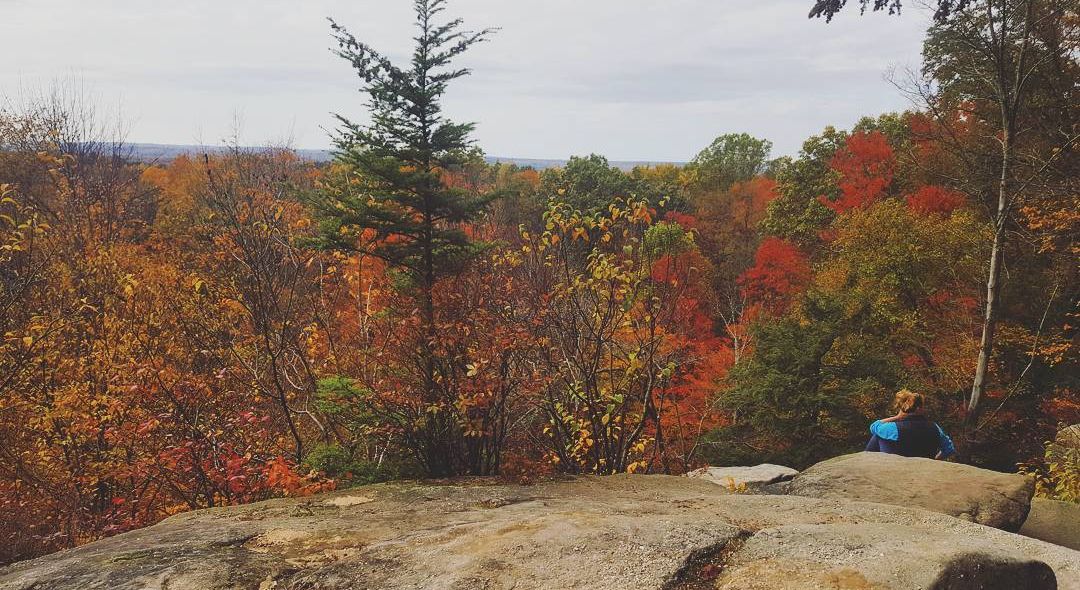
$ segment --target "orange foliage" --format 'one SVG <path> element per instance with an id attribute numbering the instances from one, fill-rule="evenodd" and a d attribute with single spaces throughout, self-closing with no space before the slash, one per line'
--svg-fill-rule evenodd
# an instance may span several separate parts
<path id="1" fill-rule="evenodd" d="M 115 167 L 100 173 L 124 180 L 125 191 L 102 195 L 95 176 L 75 159 L 57 159 L 50 165 L 67 179 L 50 194 L 51 230 L 40 236 L 42 280 L 21 291 L 17 305 L 28 312 L 18 325 L 7 326 L 10 338 L 22 344 L 20 367 L 0 362 L 0 382 L 15 386 L 0 398 L 0 412 L 6 416 L 0 432 L 0 561 L 42 552 L 145 525 L 182 510 L 256 500 L 279 494 L 305 493 L 330 483 L 310 481 L 296 467 L 291 438 L 284 430 L 278 407 L 262 380 L 265 355 L 254 336 L 261 329 L 235 287 L 250 279 L 236 262 L 236 243 L 211 223 L 207 168 L 182 157 L 167 167 L 140 168 L 128 164 L 96 163 Z M 296 203 L 275 202 L 275 195 L 246 190 L 242 199 L 257 198 L 263 221 L 238 208 L 237 227 L 293 230 L 300 214 Z M 95 203 L 92 224 L 65 214 L 86 201 Z M 157 195 L 159 217 L 141 218 L 148 195 Z M 271 167 L 298 166 L 298 160 L 257 158 L 252 162 Z M 233 164 L 214 158 L 210 167 L 226 176 Z M 304 403 L 290 392 L 289 404 Z"/>
<path id="2" fill-rule="evenodd" d="M 735 183 L 730 190 L 732 203 L 731 218 L 734 222 L 747 229 L 752 229 L 764 218 L 768 204 L 777 197 L 777 183 L 774 179 L 760 176 L 747 181 Z"/>

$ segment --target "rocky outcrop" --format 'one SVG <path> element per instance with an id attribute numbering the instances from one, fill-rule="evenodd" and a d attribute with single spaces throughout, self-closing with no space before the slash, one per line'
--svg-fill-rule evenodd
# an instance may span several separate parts
<path id="1" fill-rule="evenodd" d="M 769 464 L 761 464 L 754 466 L 713 467 L 705 467 L 686 473 L 687 477 L 702 479 L 728 488 L 734 492 L 742 488 L 755 488 L 759 489 L 765 486 L 790 480 L 798 474 L 797 470 L 784 466 Z"/>
<path id="2" fill-rule="evenodd" d="M 205 590 L 247 588 L 266 590 L 317 590 L 377 588 L 479 589 L 650 588 L 669 590 L 712 588 L 983 588 L 1055 588 L 1080 590 L 1080 552 L 920 509 L 854 501 L 787 496 L 732 494 L 724 487 L 693 478 L 657 476 L 615 476 L 566 479 L 525 486 L 495 484 L 485 480 L 440 485 L 410 482 L 374 485 L 331 494 L 186 513 L 153 526 L 0 570 L 0 590 L 129 589 Z"/>
<path id="3" fill-rule="evenodd" d="M 1080 504 L 1040 498 L 1034 498 L 1031 503 L 1031 508 L 1027 519 L 1020 530 L 1020 534 L 1080 551 Z"/>
<path id="4" fill-rule="evenodd" d="M 1045 562 L 989 545 L 980 547 L 950 534 L 927 536 L 925 530 L 901 524 L 846 523 L 792 525 L 761 530 L 750 538 L 733 557 L 718 588 L 729 590 L 763 589 L 856 588 L 1056 588 L 1056 575 Z"/>
<path id="5" fill-rule="evenodd" d="M 1073 449 L 1080 450 L 1080 424 L 1076 424 L 1063 428 L 1057 432 L 1053 444 L 1062 449 Z"/>
<path id="6" fill-rule="evenodd" d="M 920 458 L 909 458 L 882 453 L 857 453 L 834 458 L 812 466 L 795 477 L 786 488 L 787 493 L 806 497 L 855 500 L 921 508 L 1008 531 L 1018 531 L 1025 520 L 1034 491 L 1034 481 L 1026 476 L 995 472 L 966 465 Z"/>

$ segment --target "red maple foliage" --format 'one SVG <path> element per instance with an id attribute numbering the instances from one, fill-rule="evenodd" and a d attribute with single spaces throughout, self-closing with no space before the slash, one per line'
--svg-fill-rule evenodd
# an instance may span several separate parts
<path id="1" fill-rule="evenodd" d="M 849 137 L 844 148 L 838 150 L 830 162 L 830 167 L 840 174 L 839 186 L 841 194 L 836 201 L 821 197 L 821 202 L 838 214 L 855 209 L 864 208 L 882 197 L 893 181 L 895 163 L 893 151 L 884 135 L 876 132 L 856 132 Z"/>
<path id="2" fill-rule="evenodd" d="M 664 471 L 677 473 L 694 467 L 695 451 L 704 432 L 719 425 L 720 415 L 710 403 L 718 385 L 734 364 L 733 350 L 728 341 L 716 335 L 708 307 L 709 294 L 703 271 L 710 265 L 697 249 L 679 254 L 663 256 L 652 264 L 651 279 L 662 285 L 666 296 L 678 298 L 679 304 L 671 308 L 671 315 L 663 325 L 671 346 L 682 350 L 680 369 L 659 397 L 660 426 L 650 434 L 656 437 L 661 429 L 666 439 L 667 453 L 653 458 L 657 465 L 662 465 Z M 691 220 L 691 216 L 675 214 Z"/>
<path id="3" fill-rule="evenodd" d="M 698 229 L 700 222 L 695 216 L 677 211 L 670 211 L 665 214 L 664 219 L 671 222 L 676 223 L 686 229 Z"/>
<path id="4" fill-rule="evenodd" d="M 794 295 L 803 291 L 811 280 L 811 269 L 805 254 L 793 244 L 780 238 L 770 237 L 763 241 L 755 256 L 755 264 L 738 279 L 744 295 L 752 304 L 760 304 L 770 312 L 781 313 L 789 307 Z"/>
<path id="5" fill-rule="evenodd" d="M 929 185 L 921 188 L 906 197 L 907 204 L 910 210 L 921 215 L 938 214 L 948 215 L 965 203 L 965 196 L 958 192 L 949 190 L 939 186 Z"/>

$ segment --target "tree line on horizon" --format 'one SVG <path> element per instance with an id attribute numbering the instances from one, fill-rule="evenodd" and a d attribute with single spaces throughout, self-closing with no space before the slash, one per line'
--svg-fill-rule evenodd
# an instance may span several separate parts
<path id="1" fill-rule="evenodd" d="M 1037 475 L 1041 494 L 1080 502 L 1080 457 L 1048 455 L 1043 443 L 1061 423 L 1080 423 L 1080 267 L 1080 159 L 1077 154 L 1080 29 L 1075 3 L 1053 0 L 983 0 L 951 4 L 927 33 L 923 68 L 907 88 L 920 107 L 862 119 L 850 130 L 827 129 L 805 141 L 797 156 L 772 158 L 770 142 L 742 133 L 721 135 L 686 165 L 641 166 L 626 173 L 594 154 L 545 171 L 486 162 L 471 140 L 472 126 L 445 117 L 439 101 L 453 81 L 468 74 L 454 59 L 492 35 L 443 16 L 443 0 L 416 0 L 416 51 L 398 64 L 332 22 L 337 54 L 356 68 L 371 117 L 367 124 L 340 118 L 335 161 L 320 166 L 286 150 L 230 150 L 158 165 L 128 161 L 121 145 L 104 137 L 91 109 L 56 93 L 0 117 L 0 564 L 154 523 L 177 512 L 406 477 L 497 476 L 526 481 L 553 474 L 682 473 L 704 464 L 784 463 L 798 468 L 862 447 L 870 420 L 889 414 L 892 394 L 902 386 L 927 394 L 936 420 L 955 433 L 962 461 Z"/>

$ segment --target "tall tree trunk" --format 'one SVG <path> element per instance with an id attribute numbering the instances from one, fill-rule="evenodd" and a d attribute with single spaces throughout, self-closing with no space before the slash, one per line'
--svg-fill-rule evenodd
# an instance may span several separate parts
<path id="1" fill-rule="evenodd" d="M 1002 265 L 1009 197 L 1008 190 L 1008 182 L 1011 165 L 1011 152 L 1012 148 L 1010 134 L 1007 130 L 1003 135 L 1002 144 L 1002 166 L 998 189 L 998 199 L 994 227 L 994 235 L 987 286 L 985 311 L 978 357 L 974 379 L 965 417 L 965 423 L 973 424 L 978 412 L 980 402 L 985 390 L 989 360 L 992 355 L 999 303 L 1001 269 Z"/>

